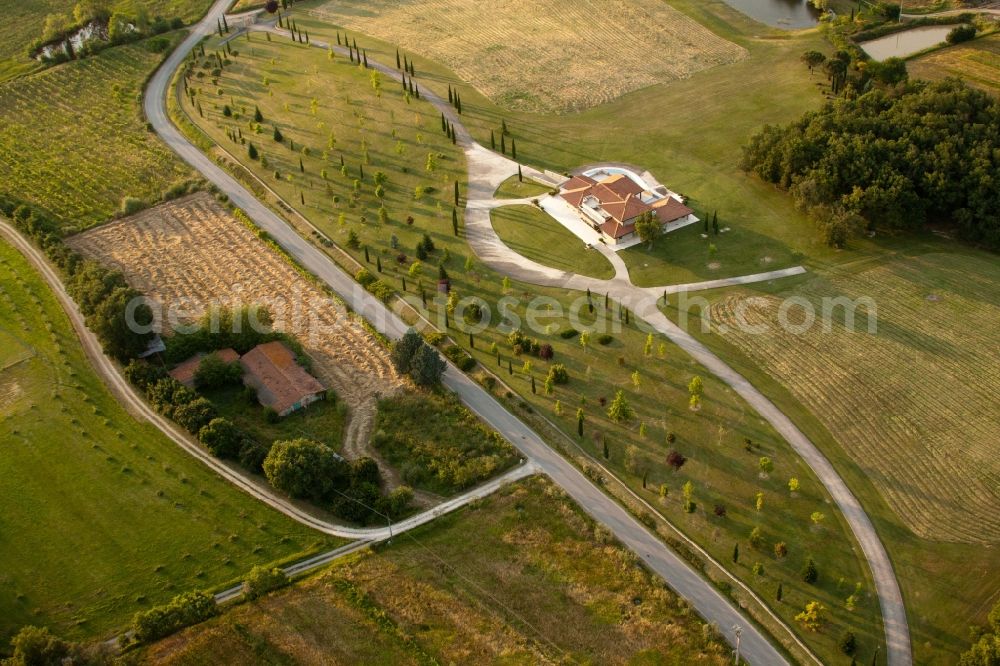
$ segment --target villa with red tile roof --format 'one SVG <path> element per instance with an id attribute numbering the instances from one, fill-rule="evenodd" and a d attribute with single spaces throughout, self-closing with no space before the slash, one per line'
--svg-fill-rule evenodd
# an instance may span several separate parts
<path id="1" fill-rule="evenodd" d="M 625 174 L 603 170 L 593 174 L 601 179 L 584 174 L 574 176 L 560 187 L 560 196 L 580 213 L 583 220 L 600 233 L 609 245 L 617 245 L 636 238 L 635 223 L 643 213 L 651 212 L 664 226 L 666 231 L 697 221 L 692 209 L 688 208 L 678 197 L 661 186 L 654 189 L 649 189 L 641 185 L 639 179 Z"/>

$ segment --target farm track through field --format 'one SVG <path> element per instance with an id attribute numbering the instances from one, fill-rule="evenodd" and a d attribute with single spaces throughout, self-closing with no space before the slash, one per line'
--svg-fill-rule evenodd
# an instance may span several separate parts
<path id="1" fill-rule="evenodd" d="M 302 342 L 319 377 L 350 409 L 344 445 L 344 456 L 353 460 L 366 454 L 380 461 L 390 487 L 401 485 L 397 472 L 383 462 L 370 444 L 377 398 L 396 394 L 404 385 L 389 360 L 387 351 L 345 308 L 295 271 L 286 260 L 260 241 L 245 225 L 239 223 L 208 194 L 200 193 L 94 229 L 68 239 L 68 244 L 81 253 L 123 272 L 131 285 L 161 307 L 160 322 L 168 333 L 174 324 L 194 323 L 212 307 L 265 304 L 275 317 L 275 328 L 292 334 Z M 173 323 L 165 315 L 174 305 L 182 305 L 185 314 Z M 424 503 L 431 503 L 435 497 L 424 494 L 421 498 Z"/>

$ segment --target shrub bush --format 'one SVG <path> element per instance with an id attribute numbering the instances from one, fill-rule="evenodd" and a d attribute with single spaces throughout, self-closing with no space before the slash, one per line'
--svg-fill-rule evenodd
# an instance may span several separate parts
<path id="1" fill-rule="evenodd" d="M 950 44 L 956 44 L 974 39 L 977 31 L 975 26 L 969 24 L 965 24 L 956 27 L 949 32 L 945 40 Z"/>
<path id="2" fill-rule="evenodd" d="M 472 370 L 476 365 L 475 359 L 473 358 L 461 348 L 455 345 L 449 345 L 442 350 L 445 356 L 461 370 L 465 372 Z"/>
<path id="3" fill-rule="evenodd" d="M 274 590 L 281 588 L 289 582 L 285 573 L 280 568 L 269 568 L 259 565 L 252 568 L 242 583 L 244 597 L 248 600 L 254 600 Z"/>
<path id="4" fill-rule="evenodd" d="M 579 335 L 579 331 L 573 328 L 565 329 L 559 332 L 559 336 L 563 339 L 571 339 Z"/>
<path id="5" fill-rule="evenodd" d="M 121 209 L 122 214 L 127 216 L 136 214 L 145 208 L 145 203 L 141 200 L 137 198 L 129 196 L 127 196 L 122 199 L 121 205 Z"/>
<path id="6" fill-rule="evenodd" d="M 214 597 L 207 593 L 198 591 L 181 594 L 165 605 L 152 608 L 147 611 L 137 613 L 134 617 L 131 626 L 134 640 L 140 643 L 147 643 L 167 636 L 183 628 L 206 620 L 218 614 L 218 610 Z"/>
<path id="7" fill-rule="evenodd" d="M 550 368 L 546 379 L 551 379 L 556 384 L 565 384 L 569 382 L 569 376 L 566 367 L 562 364 L 553 364 Z"/>
<path id="8" fill-rule="evenodd" d="M 604 333 L 606 334 L 600 334 L 596 339 L 599 345 L 605 346 L 611 343 L 614 339 L 612 335 Z"/>

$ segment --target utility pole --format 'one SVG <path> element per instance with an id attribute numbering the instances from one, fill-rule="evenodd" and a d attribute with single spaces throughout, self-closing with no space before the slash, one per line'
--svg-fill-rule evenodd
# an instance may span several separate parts
<path id="1" fill-rule="evenodd" d="M 735 658 L 734 665 L 739 666 L 740 660 L 740 649 L 742 629 L 739 625 L 734 625 L 733 629 L 735 634 L 736 641 L 735 652 Z"/>

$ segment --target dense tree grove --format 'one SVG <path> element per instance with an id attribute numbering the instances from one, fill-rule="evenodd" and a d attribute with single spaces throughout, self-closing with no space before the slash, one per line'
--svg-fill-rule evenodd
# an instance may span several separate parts
<path id="1" fill-rule="evenodd" d="M 839 99 L 787 126 L 765 126 L 744 148 L 742 168 L 790 191 L 798 204 L 819 223 L 830 245 L 841 246 L 860 228 L 917 229 L 929 224 L 951 228 L 963 239 L 1000 249 L 1000 115 L 1000 102 L 954 79 L 938 83 L 910 82 L 886 89 L 876 88 L 853 99 Z"/>

